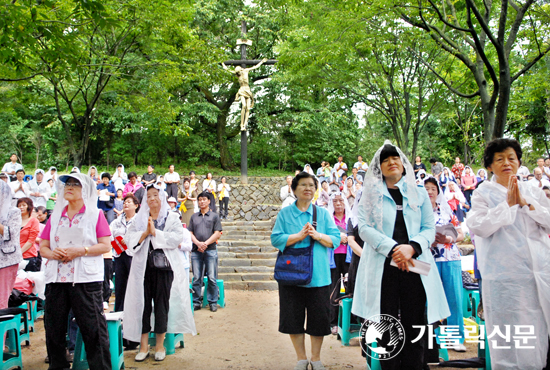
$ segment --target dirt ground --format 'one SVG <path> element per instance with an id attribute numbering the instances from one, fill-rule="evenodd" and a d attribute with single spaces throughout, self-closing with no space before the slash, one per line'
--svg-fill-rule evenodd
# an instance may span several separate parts
<path id="1" fill-rule="evenodd" d="M 195 312 L 195 318 L 198 336 L 185 335 L 185 348 L 177 348 L 175 354 L 167 356 L 163 362 L 156 362 L 150 356 L 144 363 L 137 363 L 133 360 L 137 350 L 125 352 L 125 369 L 194 369 L 198 370 L 223 369 L 293 369 L 296 359 L 289 337 L 278 332 L 278 295 L 276 291 L 242 291 L 228 290 L 226 294 L 226 306 L 213 313 L 206 308 Z M 365 369 L 366 365 L 365 359 L 361 356 L 359 342 L 353 339 L 349 347 L 342 346 L 335 336 L 327 336 L 323 342 L 322 360 L 326 368 L 331 370 L 344 369 Z M 42 318 L 37 321 L 35 333 L 31 333 L 31 345 L 22 349 L 24 369 L 47 369 L 48 365 L 43 362 L 46 356 L 45 337 Z M 450 359 L 476 357 L 477 353 L 473 344 L 467 344 L 469 350 L 464 354 L 460 354 L 449 350 Z M 306 345 L 310 355 L 308 339 Z"/>

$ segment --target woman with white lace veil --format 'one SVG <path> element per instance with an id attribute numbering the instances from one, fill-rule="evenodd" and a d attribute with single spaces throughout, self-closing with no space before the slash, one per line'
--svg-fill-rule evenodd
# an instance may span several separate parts
<path id="1" fill-rule="evenodd" d="M 88 175 L 77 173 L 60 176 L 57 182 L 58 199 L 51 215 L 41 235 L 40 251 L 42 256 L 48 260 L 45 265 L 46 298 L 44 322 L 49 360 L 51 369 L 69 368 L 66 352 L 67 319 L 71 308 L 79 326 L 86 349 L 87 358 L 90 369 L 112 369 L 109 348 L 109 340 L 103 308 L 102 288 L 104 277 L 104 269 L 103 254 L 111 250 L 109 226 L 103 213 L 98 211 L 97 204 L 98 197 L 95 184 Z"/>
<path id="2" fill-rule="evenodd" d="M 13 288 L 15 281 L 19 264 L 22 260 L 22 255 L 19 238 L 21 226 L 21 211 L 17 208 L 11 205 L 12 201 L 12 191 L 9 185 L 0 179 L 0 309 L 8 308 L 8 300 Z"/>
<path id="3" fill-rule="evenodd" d="M 331 271 L 331 292 L 335 289 L 339 289 L 340 278 L 346 275 L 349 269 L 349 264 L 351 260 L 351 251 L 348 247 L 347 232 L 347 227 L 348 221 L 351 216 L 351 208 L 344 194 L 340 192 L 330 194 L 330 198 L 327 209 L 336 226 L 340 232 L 340 243 L 338 247 L 334 249 L 330 248 L 327 249 Z M 331 306 L 331 333 L 335 336 L 338 332 L 338 306 Z"/>
<path id="4" fill-rule="evenodd" d="M 125 174 L 125 169 L 123 164 L 118 164 L 116 170 L 111 179 L 111 180 L 115 186 L 115 190 L 124 189 L 125 185 L 125 184 L 128 180 L 128 177 L 126 173 Z"/>
<path id="5" fill-rule="evenodd" d="M 385 361 L 380 361 L 383 369 L 391 369 L 406 365 L 411 369 L 423 369 L 424 340 L 412 341 L 420 335 L 420 329 L 412 326 L 426 324 L 425 311 L 427 302 L 429 324 L 448 317 L 450 313 L 434 259 L 429 249 L 435 237 L 435 226 L 431 204 L 425 189 L 416 186 L 414 171 L 407 157 L 396 147 L 387 141 L 376 153 L 367 172 L 358 213 L 358 223 L 359 233 L 365 244 L 359 264 L 352 308 L 352 313 L 365 319 L 371 318 L 377 323 L 380 319 L 372 316 L 384 314 L 399 318 L 405 330 L 405 342 L 401 351 L 394 357 Z M 414 266 L 416 260 L 429 264 L 430 268 L 427 276 L 409 272 L 409 267 Z M 391 265 L 392 260 L 398 267 Z M 397 330 L 394 325 L 390 330 Z"/>
<path id="6" fill-rule="evenodd" d="M 177 214 L 169 211 L 165 192 L 156 185 L 148 185 L 140 211 L 123 239 L 128 247 L 127 253 L 133 256 L 124 305 L 124 339 L 135 342 L 142 342 L 135 361 L 143 361 L 149 356 L 148 339 L 152 324 L 152 315 L 154 310 L 154 332 L 156 336 L 155 360 L 160 361 L 164 360 L 166 353 L 163 345 L 165 333 L 187 333 L 196 334 L 189 293 L 189 281 L 185 273 L 183 257 L 178 248 L 183 239 L 183 227 Z M 169 263 L 162 266 L 155 262 L 154 256 L 160 249 Z M 154 309 L 151 302 L 154 301 Z"/>
<path id="7" fill-rule="evenodd" d="M 447 325 L 458 328 L 458 335 L 453 337 L 458 339 L 459 342 L 448 346 L 458 352 L 465 352 L 466 350 L 464 343 L 465 338 L 462 306 L 462 269 L 460 252 L 456 243 L 462 241 L 464 237 L 460 222 L 451 209 L 443 192 L 439 186 L 437 179 L 430 177 L 424 181 L 424 186 L 428 194 L 432 205 L 436 228 L 436 233 L 435 240 L 431 246 L 431 252 L 436 262 L 445 292 L 451 314 L 447 319 Z M 456 229 L 456 236 L 452 231 L 441 232 L 437 232 L 437 227 L 448 227 Z"/>

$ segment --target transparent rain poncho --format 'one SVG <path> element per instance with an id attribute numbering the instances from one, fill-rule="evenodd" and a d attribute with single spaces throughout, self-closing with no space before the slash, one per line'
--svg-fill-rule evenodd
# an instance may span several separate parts
<path id="1" fill-rule="evenodd" d="M 474 192 L 472 198 L 472 207 L 467 219 L 468 228 L 475 234 L 478 267 L 482 278 L 482 295 L 486 324 L 486 332 L 489 337 L 498 327 L 503 337 L 509 329 L 508 341 L 497 334 L 489 339 L 492 365 L 494 369 L 541 369 L 546 365 L 549 339 L 548 330 L 550 323 L 550 235 L 550 202 L 541 190 L 525 183 L 518 182 L 520 192 L 527 203 L 532 204 L 536 210 L 530 211 L 527 206 L 521 207 L 517 205 L 510 207 L 507 202 L 507 189 L 493 180 L 483 182 Z M 527 332 L 531 327 L 534 331 L 534 338 L 525 341 L 514 338 L 518 331 Z M 512 347 L 508 349 L 494 349 L 493 340 L 500 347 Z M 530 346 L 535 347 L 518 349 L 518 345 L 524 347 Z M 518 325 L 524 325 L 522 329 L 518 329 Z"/>

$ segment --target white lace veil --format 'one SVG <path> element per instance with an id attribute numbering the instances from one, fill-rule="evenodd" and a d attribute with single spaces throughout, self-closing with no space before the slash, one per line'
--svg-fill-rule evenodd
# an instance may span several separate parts
<path id="1" fill-rule="evenodd" d="M 438 189 L 438 195 L 436 199 L 436 204 L 438 205 L 440 213 L 440 218 L 445 221 L 450 220 L 450 218 L 453 213 L 453 212 L 448 203 L 448 201 L 438 181 L 434 177 L 430 176 L 424 180 L 424 184 L 429 178 L 434 178 L 436 181 Z"/>
<path id="2" fill-rule="evenodd" d="M 365 218 L 368 226 L 372 227 L 383 233 L 383 196 L 385 185 L 381 169 L 380 156 L 385 145 L 394 145 L 387 139 L 383 146 L 378 149 L 373 158 L 364 179 L 363 188 L 360 206 L 364 208 Z M 416 183 L 415 174 L 412 166 L 409 160 L 399 148 L 394 146 L 399 155 L 403 165 L 405 173 L 404 178 L 405 183 L 402 189 L 403 195 L 407 197 L 409 206 L 415 211 L 418 207 L 418 189 Z"/>
<path id="3" fill-rule="evenodd" d="M 161 206 L 156 225 L 159 229 L 163 228 L 170 208 L 166 196 L 166 192 L 161 189 L 157 184 L 153 184 L 148 186 L 145 190 L 145 192 L 140 208 L 140 212 L 136 214 L 135 218 L 136 228 L 137 230 L 142 232 L 146 230 L 149 217 L 150 217 L 150 208 L 147 201 L 147 190 L 152 187 L 158 190 Z"/>
<path id="4" fill-rule="evenodd" d="M 72 172 L 80 173 L 80 169 L 79 168 L 75 166 L 75 167 L 72 168 L 71 171 Z"/>
<path id="5" fill-rule="evenodd" d="M 359 189 L 356 193 L 354 204 L 351 211 L 351 215 L 352 225 L 355 228 L 358 224 L 358 217 L 359 203 L 361 199 L 362 195 L 362 189 Z"/>
<path id="6" fill-rule="evenodd" d="M 94 166 L 90 166 L 89 170 L 88 168 L 88 173 L 87 173 L 90 178 L 91 174 L 91 170 L 94 169 L 95 171 L 95 177 L 98 177 L 99 175 L 97 168 Z"/>
<path id="7" fill-rule="evenodd" d="M 303 167 L 303 172 L 305 172 L 311 175 L 314 175 L 315 177 L 315 173 L 314 173 L 312 168 L 311 168 L 310 164 L 305 164 L 304 169 Z"/>
<path id="8" fill-rule="evenodd" d="M 45 177 L 45 172 L 41 169 L 36 169 L 34 173 L 34 175 L 33 179 L 29 181 L 29 185 L 33 185 L 36 184 L 36 186 L 39 186 L 38 181 L 37 183 L 36 177 L 38 173 L 42 173 L 43 177 L 41 184 L 45 183 L 47 181 Z"/>
<path id="9" fill-rule="evenodd" d="M 85 233 L 90 232 L 95 232 L 95 227 L 91 227 L 90 223 L 95 226 L 99 213 L 97 206 L 98 197 L 95 182 L 91 178 L 84 174 L 78 173 L 72 173 L 74 174 L 63 175 L 59 177 L 59 181 L 56 182 L 57 200 L 50 219 L 51 228 L 50 237 L 51 250 L 55 249 L 56 245 L 54 236 L 56 235 L 62 213 L 65 208 L 68 204 L 68 202 L 64 197 L 64 192 L 65 182 L 70 178 L 77 179 L 82 185 L 82 197 L 86 209 L 85 211 L 86 215 L 82 219 L 82 227 Z M 88 238 L 94 239 L 96 235 L 87 235 Z"/>
<path id="10" fill-rule="evenodd" d="M 57 175 L 57 171 L 56 167 L 52 166 L 51 166 L 45 175 L 43 181 L 46 182 L 50 179 L 53 178 L 52 173 L 51 175 L 51 171 L 53 168 L 56 172 L 56 176 Z"/>
<path id="11" fill-rule="evenodd" d="M 8 214 L 11 207 L 12 209 L 12 190 L 10 186 L 4 181 L 0 179 L 0 223 L 5 226 L 8 220 Z"/>
<path id="12" fill-rule="evenodd" d="M 344 201 L 345 207 L 345 219 L 346 229 L 348 221 L 352 214 L 351 208 L 348 201 L 345 196 L 342 192 L 338 191 L 338 192 L 331 193 L 330 196 L 327 208 L 328 211 L 331 216 L 331 219 L 333 219 L 334 213 L 334 206 L 333 201 L 336 196 L 341 196 Z"/>

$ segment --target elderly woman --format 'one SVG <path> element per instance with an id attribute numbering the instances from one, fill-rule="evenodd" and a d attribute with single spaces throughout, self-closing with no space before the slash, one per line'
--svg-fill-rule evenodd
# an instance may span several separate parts
<path id="1" fill-rule="evenodd" d="M 0 309 L 7 308 L 9 297 L 12 291 L 15 281 L 19 264 L 22 260 L 22 254 L 20 246 L 21 211 L 11 205 L 12 195 L 11 187 L 5 182 L 0 180 Z"/>
<path id="2" fill-rule="evenodd" d="M 444 194 L 447 200 L 450 207 L 457 217 L 460 223 L 464 221 L 464 212 L 462 208 L 465 204 L 466 201 L 464 195 L 460 189 L 460 187 L 454 182 L 449 182 L 447 191 Z"/>
<path id="3" fill-rule="evenodd" d="M 183 198 L 177 198 L 181 203 L 180 208 L 182 219 L 182 224 L 188 225 L 190 221 L 191 217 L 195 212 L 195 208 L 194 203 L 196 202 L 198 194 L 196 188 L 191 188 L 191 180 L 188 178 L 184 178 L 183 183 Z"/>
<path id="4" fill-rule="evenodd" d="M 53 212 L 42 233 L 40 249 L 42 256 L 48 260 L 45 267 L 46 297 L 44 322 L 46 334 L 46 343 L 51 369 L 64 369 L 70 366 L 66 357 L 66 338 L 68 317 L 71 310 L 81 331 L 86 350 L 87 358 L 90 369 L 111 369 L 111 363 L 107 327 L 103 309 L 102 287 L 104 278 L 104 266 L 102 254 L 110 251 L 110 230 L 104 215 L 97 207 L 96 183 L 86 174 L 75 173 L 73 174 L 60 176 L 56 191 L 60 195 Z"/>
<path id="5" fill-rule="evenodd" d="M 447 167 L 444 167 L 441 175 L 439 179 L 440 185 L 442 190 L 444 194 L 447 192 L 449 183 L 451 182 L 455 182 L 456 180 L 454 175 L 451 170 Z"/>
<path id="6" fill-rule="evenodd" d="M 305 172 L 301 172 L 292 180 L 291 189 L 297 198 L 296 202 L 284 208 L 278 213 L 271 237 L 271 244 L 282 252 L 287 248 L 302 248 L 309 247 L 313 238 L 313 258 L 312 277 L 310 283 L 304 286 L 279 284 L 279 332 L 289 334 L 298 360 L 295 369 L 300 370 L 308 370 L 309 362 L 306 354 L 305 343 L 305 333 L 310 334 L 311 344 L 311 365 L 314 370 L 324 369 L 320 358 L 322 342 L 324 336 L 331 334 L 330 323 L 330 288 L 331 280 L 327 248 L 335 248 L 341 243 L 340 233 L 328 211 L 317 206 L 317 228 L 312 227 L 313 208 L 312 201 L 317 185 L 316 177 Z M 304 323 L 307 317 L 306 329 L 304 331 Z"/>
<path id="7" fill-rule="evenodd" d="M 129 180 L 124 187 L 123 193 L 123 197 L 124 197 L 129 193 L 136 195 L 136 193 L 140 188 L 144 188 L 140 181 L 139 183 L 137 180 L 137 176 L 136 172 L 131 171 L 128 175 Z"/>
<path id="8" fill-rule="evenodd" d="M 456 244 L 464 239 L 463 231 L 457 218 L 453 213 L 435 178 L 431 177 L 425 180 L 424 185 L 432 205 L 436 228 L 451 225 L 455 228 L 457 236 L 436 232 L 435 240 L 431 246 L 431 252 L 436 262 L 443 285 L 448 304 L 451 312 L 451 316 L 447 318 L 447 325 L 458 328 L 458 335 L 459 343 L 451 347 L 458 352 L 465 352 L 466 348 L 464 344 L 464 327 L 462 307 L 462 272 L 460 252 Z"/>
<path id="9" fill-rule="evenodd" d="M 280 190 L 280 197 L 283 202 L 281 208 L 287 207 L 288 206 L 292 204 L 296 201 L 296 197 L 292 189 L 292 185 L 293 177 L 289 175 L 286 177 L 286 181 L 287 185 L 283 186 Z"/>
<path id="10" fill-rule="evenodd" d="M 477 184 L 477 179 L 470 166 L 466 166 L 464 171 L 461 177 L 461 183 L 464 189 L 464 193 L 465 199 L 468 204 L 471 204 L 471 197 L 473 192 L 476 188 Z"/>
<path id="11" fill-rule="evenodd" d="M 347 224 L 351 215 L 351 208 L 348 203 L 348 201 L 343 193 L 338 192 L 331 194 L 329 203 L 327 209 L 340 233 L 340 243 L 338 247 L 334 249 L 330 248 L 328 250 L 331 272 L 331 291 L 339 290 L 340 279 L 348 273 L 349 263 L 351 260 L 351 250 L 348 254 Z M 334 335 L 338 334 L 338 306 L 331 306 L 331 333 Z"/>
<path id="12" fill-rule="evenodd" d="M 488 143 L 483 156 L 484 166 L 495 175 L 491 181 L 484 181 L 475 191 L 472 198 L 472 209 L 467 221 L 468 228 L 475 233 L 478 267 L 482 276 L 482 297 L 486 322 L 486 332 L 488 336 L 498 329 L 503 335 L 494 335 L 491 340 L 490 353 L 493 368 L 536 369 L 549 368 L 550 284 L 550 238 L 550 203 L 543 191 L 517 180 L 516 173 L 521 164 L 522 150 L 519 143 L 512 139 L 497 139 Z M 521 346 L 511 344 L 510 339 L 502 338 L 508 335 L 518 335 L 519 330 L 529 333 L 529 344 Z M 509 333 L 510 327 L 515 328 L 513 333 Z"/>
<path id="13" fill-rule="evenodd" d="M 34 209 L 32 200 L 29 198 L 20 198 L 17 202 L 17 206 L 21 212 L 21 220 L 20 243 L 23 259 L 29 261 L 24 271 L 40 271 L 41 265 L 41 259 L 38 254 L 35 243 L 40 231 L 39 222 L 36 217 L 31 217 Z"/>
<path id="14" fill-rule="evenodd" d="M 480 185 L 483 181 L 487 180 L 487 175 L 485 169 L 482 168 L 477 171 L 477 173 L 476 177 L 477 183 L 476 187 Z"/>
<path id="15" fill-rule="evenodd" d="M 127 285 L 132 261 L 131 250 L 125 250 L 120 254 L 115 251 L 113 253 L 115 258 L 114 267 L 116 277 L 115 292 L 115 312 L 123 311 Z M 116 243 L 121 243 L 123 247 L 125 247 L 124 238 L 129 228 L 135 220 L 135 216 L 139 209 L 140 204 L 137 198 L 132 194 L 127 194 L 123 201 L 123 211 L 121 215 L 111 223 L 110 227 L 112 235 L 111 240 Z"/>
<path id="16" fill-rule="evenodd" d="M 128 176 L 125 172 L 124 165 L 120 164 L 118 164 L 116 170 L 111 179 L 114 185 L 116 190 L 120 189 L 124 189 L 125 185 L 125 184 L 128 180 Z"/>
<path id="17" fill-rule="evenodd" d="M 379 315 L 384 314 L 400 320 L 405 332 L 405 339 L 402 350 L 392 358 L 381 362 L 382 369 L 391 369 L 404 368 L 422 370 L 423 366 L 424 339 L 413 342 L 420 334 L 420 329 L 414 326 L 425 325 L 425 311 L 427 306 L 428 323 L 432 323 L 445 318 L 450 314 L 441 282 L 435 262 L 429 250 L 435 236 L 435 226 L 431 204 L 426 192 L 422 187 L 417 187 L 412 167 L 406 156 L 396 147 L 387 142 L 377 151 L 371 163 L 365 180 L 358 217 L 359 234 L 365 244 L 359 264 L 352 308 L 352 313 L 358 316 L 374 322 L 380 322 Z M 409 268 L 417 265 L 419 260 L 430 267 L 427 276 L 409 272 Z M 397 331 L 397 326 L 388 329 Z"/>
<path id="18" fill-rule="evenodd" d="M 49 198 L 50 191 L 50 187 L 44 179 L 44 171 L 41 169 L 36 169 L 34 177 L 29 183 L 30 193 L 30 197 L 35 207 L 42 206 L 46 206 L 47 201 Z"/>
<path id="19" fill-rule="evenodd" d="M 146 190 L 146 200 L 142 204 L 140 211 L 126 233 L 124 241 L 133 255 L 124 306 L 124 338 L 130 341 L 141 343 L 140 349 L 135 358 L 138 362 L 143 361 L 149 356 L 148 341 L 154 304 L 154 332 L 156 336 L 155 361 L 165 360 L 166 352 L 163 345 L 166 332 L 173 333 L 189 333 L 196 334 L 195 325 L 192 315 L 189 293 L 189 283 L 183 267 L 184 263 L 183 258 L 178 248 L 183 238 L 183 227 L 176 213 L 170 212 L 165 193 L 155 185 L 149 185 Z"/>

